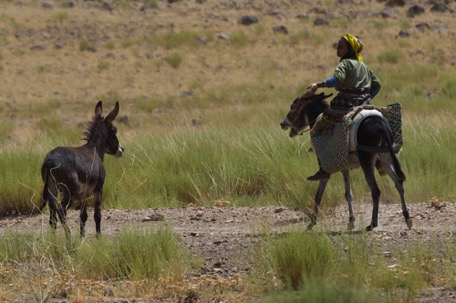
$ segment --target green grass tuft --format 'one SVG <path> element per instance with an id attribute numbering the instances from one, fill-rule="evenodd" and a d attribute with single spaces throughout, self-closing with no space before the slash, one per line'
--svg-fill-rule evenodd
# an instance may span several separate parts
<path id="1" fill-rule="evenodd" d="M 95 239 L 81 245 L 76 254 L 75 258 L 80 264 L 80 270 L 88 277 L 103 279 L 128 279 L 132 280 L 151 279 L 155 280 L 163 276 L 172 277 L 177 278 L 181 276 L 185 268 L 189 266 L 190 259 L 181 248 L 177 238 L 169 227 L 163 226 L 155 231 L 138 228 L 129 228 L 123 229 L 121 233 L 113 239 Z"/>
<path id="2" fill-rule="evenodd" d="M 178 53 L 171 53 L 173 54 L 169 54 L 166 58 L 165 56 L 165 60 L 171 67 L 175 68 L 178 68 L 182 62 L 182 56 Z"/>

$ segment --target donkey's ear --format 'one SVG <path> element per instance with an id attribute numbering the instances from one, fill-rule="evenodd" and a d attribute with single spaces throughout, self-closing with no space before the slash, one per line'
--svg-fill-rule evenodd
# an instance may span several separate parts
<path id="1" fill-rule="evenodd" d="M 119 111 L 119 103 L 117 100 L 114 108 L 108 115 L 105 119 L 107 121 L 112 122 L 116 117 Z"/>
<path id="2" fill-rule="evenodd" d="M 95 108 L 95 116 L 100 116 L 101 118 L 103 110 L 102 109 L 102 101 L 98 101 L 98 102 Z"/>

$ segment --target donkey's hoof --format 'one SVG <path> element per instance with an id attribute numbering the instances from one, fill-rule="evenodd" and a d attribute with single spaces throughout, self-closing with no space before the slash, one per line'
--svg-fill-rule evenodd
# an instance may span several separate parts
<path id="1" fill-rule="evenodd" d="M 372 231 L 373 231 L 373 229 L 377 226 L 375 226 L 372 224 L 371 224 L 366 227 L 366 231 L 369 231 L 367 232 Z"/>
<path id="2" fill-rule="evenodd" d="M 352 231 L 355 227 L 354 221 L 351 221 L 351 219 L 347 225 L 347 229 L 348 231 Z"/>
<path id="3" fill-rule="evenodd" d="M 413 223 L 412 219 L 408 218 L 410 219 L 406 219 L 406 223 L 408 228 L 411 229 L 413 225 Z"/>
<path id="4" fill-rule="evenodd" d="M 309 231 L 313 229 L 312 228 L 316 225 L 316 222 L 312 222 L 310 223 L 309 223 L 306 229 L 307 230 Z"/>

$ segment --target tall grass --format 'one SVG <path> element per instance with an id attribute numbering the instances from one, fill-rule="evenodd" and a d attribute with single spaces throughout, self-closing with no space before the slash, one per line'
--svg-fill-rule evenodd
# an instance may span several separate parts
<path id="1" fill-rule="evenodd" d="M 308 286 L 304 290 L 295 292 L 284 292 L 271 295 L 261 299 L 255 302 L 268 303 L 274 303 L 278 302 L 285 303 L 299 303 L 303 302 L 310 303 L 331 303 L 335 302 L 342 303 L 361 303 L 370 302 L 372 303 L 383 302 L 380 295 L 376 291 L 357 288 L 350 288 L 323 280 L 316 279 L 308 282 Z"/>
<path id="2" fill-rule="evenodd" d="M 325 237 L 316 237 L 312 234 L 291 233 L 284 238 L 273 242 L 275 243 L 269 247 L 269 254 L 271 258 L 272 266 L 276 271 L 277 275 L 286 285 L 290 285 L 296 290 L 310 278 L 315 279 L 320 278 L 331 268 L 335 265 L 330 263 L 334 261 L 333 251 L 331 246 L 332 244 L 329 238 Z"/>
<path id="3" fill-rule="evenodd" d="M 39 203 L 39 196 L 41 193 L 38 187 L 40 179 L 40 160 L 37 155 L 29 151 L 23 151 L 19 152 L 2 152 L 0 159 L 0 214 L 7 215 L 28 214 L 33 209 L 35 205 Z"/>
<path id="4" fill-rule="evenodd" d="M 82 285 L 88 281 L 106 281 L 121 280 L 125 282 L 145 280 L 155 283 L 154 287 L 167 286 L 163 281 L 178 283 L 182 278 L 183 274 L 191 265 L 191 257 L 180 245 L 177 238 L 168 226 L 164 225 L 155 230 L 136 228 L 126 228 L 117 235 L 106 238 L 95 238 L 69 241 L 62 233 L 44 230 L 40 233 L 28 233 L 11 229 L 3 232 L 0 247 L 0 258 L 2 262 L 2 281 L 10 283 L 10 288 L 16 289 L 17 297 L 7 299 L 12 302 L 20 297 L 26 301 L 45 302 L 51 297 L 59 297 L 63 295 L 68 298 L 76 296 L 68 286 L 73 282 L 77 281 Z M 78 290 L 86 295 L 93 295 L 96 283 L 91 282 L 92 287 Z M 148 294 L 152 293 L 150 288 L 141 290 Z M 0 291 L 0 299 L 4 300 L 2 293 Z M 141 291 L 137 292 L 136 296 L 141 296 Z M 17 273 L 16 268 L 21 268 Z"/>
<path id="5" fill-rule="evenodd" d="M 453 154 L 447 151 L 453 150 L 456 146 L 456 131 L 450 126 L 452 118 L 443 114 L 428 118 L 428 123 L 423 123 L 423 119 L 416 117 L 408 122 L 414 127 L 404 129 L 405 144 L 404 153 L 400 155 L 405 172 L 408 176 L 407 187 L 407 195 L 412 201 L 423 200 L 428 200 L 432 197 L 437 197 L 445 199 L 454 200 L 456 197 L 455 193 L 448 187 L 448 180 L 454 179 L 456 165 L 453 158 Z"/>
<path id="6" fill-rule="evenodd" d="M 438 279 L 440 284 L 451 285 L 453 279 L 447 278 L 442 282 L 442 272 L 455 268 L 454 264 L 449 266 L 439 261 L 454 257 L 454 251 L 439 251 L 436 245 L 424 245 L 418 240 L 411 241 L 404 246 L 385 252 L 375 236 L 362 233 L 358 234 L 334 235 L 291 231 L 279 238 L 270 238 L 257 246 L 258 250 L 254 258 L 257 271 L 254 275 L 256 279 L 265 279 L 264 290 L 267 294 L 262 302 L 272 302 L 276 300 L 283 302 L 364 302 L 363 298 L 371 297 L 376 302 L 413 302 L 423 288 L 431 286 Z M 291 288 L 298 292 L 290 292 Z M 394 260 L 390 255 L 397 256 Z"/>
<path id="7" fill-rule="evenodd" d="M 306 191 L 312 185 L 302 182 L 306 168 L 305 163 L 315 161 L 314 155 L 307 152 L 309 146 L 307 139 L 291 141 L 278 130 L 265 130 L 261 129 L 243 130 L 232 129 L 220 134 L 220 130 L 204 129 L 194 129 L 191 131 L 179 132 L 173 135 L 144 137 L 137 144 L 126 147 L 130 151 L 120 166 L 110 160 L 112 164 L 110 175 L 115 177 L 110 178 L 107 184 L 116 189 L 116 193 L 108 192 L 113 197 L 109 205 L 118 207 L 173 206 L 192 204 L 203 205 L 211 205 L 211 201 L 222 198 L 229 199 L 235 206 L 278 203 L 308 206 L 311 200 Z"/>
<path id="8" fill-rule="evenodd" d="M 227 199 L 235 206 L 268 205 L 284 205 L 305 210 L 312 206 L 317 184 L 304 180 L 318 167 L 315 155 L 307 151 L 311 145 L 307 134 L 292 139 L 277 125 L 288 109 L 288 104 L 281 110 L 273 103 L 265 103 L 259 109 L 256 103 L 231 106 L 236 110 L 225 112 L 223 108 L 211 109 L 209 115 L 203 110 L 177 114 L 173 110 L 164 113 L 154 120 L 144 118 L 144 123 L 150 123 L 150 134 L 137 135 L 131 140 L 122 140 L 123 131 L 127 133 L 132 126 L 120 125 L 119 136 L 127 151 L 121 159 L 105 156 L 107 175 L 105 186 L 104 207 L 134 208 L 155 207 L 174 207 L 186 205 L 211 205 L 213 200 Z M 433 197 L 454 201 L 456 191 L 446 183 L 454 176 L 456 156 L 447 151 L 455 150 L 456 133 L 451 126 L 452 116 L 448 101 L 442 102 L 442 112 L 418 114 L 406 110 L 414 100 L 403 102 L 404 111 L 403 130 L 405 144 L 399 158 L 407 178 L 405 185 L 406 198 L 409 203 L 428 200 Z M 80 145 L 80 133 L 73 130 L 69 140 L 59 136 L 59 127 L 53 127 L 29 145 L 35 149 L 25 151 L 3 152 L 0 161 L 3 177 L 0 193 L 3 214 L 13 211 L 24 213 L 29 212 L 42 188 L 39 171 L 41 162 L 48 151 L 59 145 Z M 323 200 L 322 209 L 343 203 L 343 182 L 340 174 L 332 176 Z M 353 189 L 355 201 L 364 201 L 369 192 L 361 170 L 353 170 L 352 175 Z M 378 178 L 383 202 L 398 201 L 399 197 L 393 183 L 387 178 Z M 162 107 L 158 101 L 136 100 L 136 107 L 152 106 L 144 112 L 152 112 Z M 201 125 L 192 125 L 191 119 L 201 117 Z"/>
<path id="9" fill-rule="evenodd" d="M 161 226 L 156 231 L 140 228 L 129 228 L 123 229 L 115 239 L 103 239 L 97 240 L 96 246 L 94 242 L 84 243 L 80 246 L 76 253 L 75 258 L 80 264 L 80 269 L 86 277 L 97 279 L 109 280 L 114 279 L 129 279 L 134 280 L 151 279 L 155 280 L 162 276 L 170 275 L 168 276 L 177 280 L 182 276 L 184 269 L 190 265 L 190 258 L 185 253 L 180 246 L 178 240 L 169 227 Z"/>

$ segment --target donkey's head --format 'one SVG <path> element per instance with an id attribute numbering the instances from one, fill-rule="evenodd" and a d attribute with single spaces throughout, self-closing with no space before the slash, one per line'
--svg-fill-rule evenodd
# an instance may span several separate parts
<path id="1" fill-rule="evenodd" d="M 117 157 L 121 157 L 125 149 L 121 146 L 117 137 L 117 129 L 113 122 L 117 115 L 119 111 L 119 102 L 117 101 L 113 110 L 104 118 L 102 114 L 103 110 L 102 109 L 102 101 L 99 101 L 95 108 L 95 120 L 97 120 L 105 126 L 106 137 L 105 146 L 104 144 L 105 153 L 116 156 Z M 88 142 L 90 139 L 91 131 L 87 133 Z"/>
<path id="2" fill-rule="evenodd" d="M 280 124 L 281 128 L 285 130 L 291 127 L 290 131 L 289 136 L 293 137 L 303 132 L 305 128 L 309 126 L 312 127 L 318 115 L 322 113 L 328 106 L 328 103 L 324 100 L 333 94 L 325 95 L 322 93 L 315 95 L 310 95 L 306 93 L 303 95 L 296 98 L 291 104 L 289 112 Z"/>

